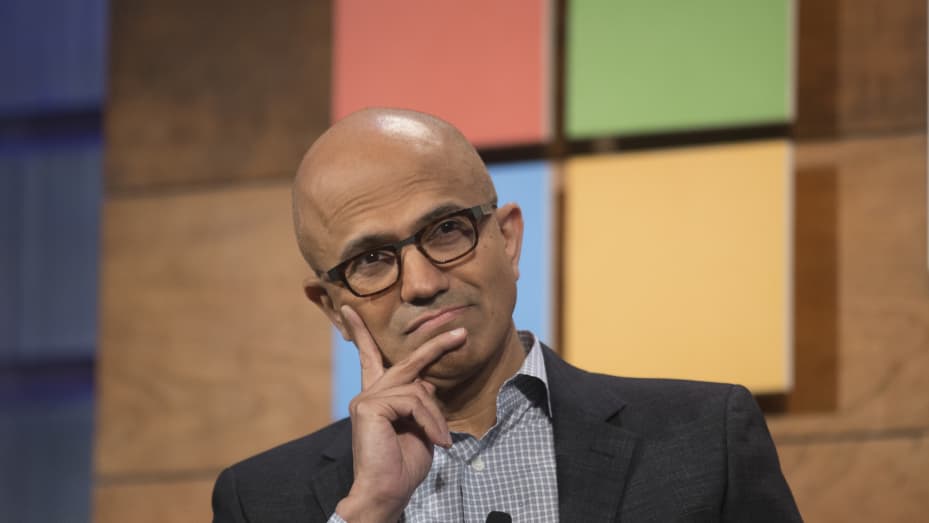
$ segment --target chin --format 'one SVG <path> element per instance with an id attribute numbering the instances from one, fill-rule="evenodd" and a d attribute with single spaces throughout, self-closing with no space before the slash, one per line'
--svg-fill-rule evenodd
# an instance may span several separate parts
<path id="1" fill-rule="evenodd" d="M 463 373 L 462 362 L 459 354 L 454 353 L 462 349 L 459 348 L 452 352 L 446 353 L 424 369 L 423 374 L 427 376 L 432 376 L 447 379 L 453 378 Z"/>
<path id="2" fill-rule="evenodd" d="M 470 377 L 473 371 L 467 360 L 467 355 L 462 353 L 467 347 L 467 342 L 465 345 L 445 354 L 433 363 L 425 368 L 423 372 L 423 378 L 439 387 L 459 382 Z"/>

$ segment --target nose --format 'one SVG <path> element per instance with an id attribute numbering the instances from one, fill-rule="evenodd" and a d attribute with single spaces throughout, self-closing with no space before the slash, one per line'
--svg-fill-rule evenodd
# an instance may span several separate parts
<path id="1" fill-rule="evenodd" d="M 446 273 L 434 264 L 414 246 L 408 246 L 401 255 L 402 257 L 400 285 L 401 299 L 407 303 L 421 302 L 430 300 L 448 289 L 449 281 Z"/>

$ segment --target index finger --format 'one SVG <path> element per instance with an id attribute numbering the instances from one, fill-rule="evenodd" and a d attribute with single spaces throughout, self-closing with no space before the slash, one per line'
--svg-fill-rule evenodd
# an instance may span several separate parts
<path id="1" fill-rule="evenodd" d="M 405 358 L 384 372 L 382 383 L 384 387 L 394 386 L 409 383 L 416 379 L 425 368 L 436 361 L 446 353 L 461 346 L 467 336 L 467 329 L 460 327 L 437 335 L 414 350 Z"/>
<path id="2" fill-rule="evenodd" d="M 381 354 L 377 345 L 360 316 L 348 305 L 343 305 L 340 310 L 347 323 L 354 342 L 358 349 L 361 368 L 362 390 L 366 390 L 382 376 L 385 371 Z"/>

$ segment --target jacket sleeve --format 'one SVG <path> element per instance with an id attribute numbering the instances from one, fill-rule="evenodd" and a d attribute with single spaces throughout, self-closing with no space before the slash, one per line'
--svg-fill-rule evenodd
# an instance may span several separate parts
<path id="1" fill-rule="evenodd" d="M 774 443 L 769 432 L 763 415 L 754 399 L 746 388 L 741 386 L 731 386 L 727 402 L 726 425 L 727 462 L 728 477 L 723 509 L 723 520 L 734 522 L 748 521 L 759 522 L 793 522 L 802 520 L 789 487 L 782 473 Z"/>
<path id="2" fill-rule="evenodd" d="M 247 521 L 241 507 L 236 485 L 235 475 L 231 468 L 227 468 L 221 472 L 215 483 L 212 497 L 213 523 L 246 523 Z"/>

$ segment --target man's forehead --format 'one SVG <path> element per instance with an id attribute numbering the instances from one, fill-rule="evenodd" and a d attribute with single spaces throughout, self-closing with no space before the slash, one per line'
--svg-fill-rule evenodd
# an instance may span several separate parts
<path id="1" fill-rule="evenodd" d="M 416 192 L 424 190 L 435 192 L 443 189 L 455 192 L 489 184 L 483 163 L 467 143 L 440 141 L 425 143 L 418 140 L 415 144 L 378 135 L 368 140 L 360 140 L 331 147 L 308 163 L 305 170 L 307 181 L 305 188 L 308 196 L 323 210 L 335 210 L 334 214 L 340 214 L 342 204 L 347 204 L 352 200 L 378 199 L 384 193 L 397 197 L 415 196 Z"/>
<path id="2" fill-rule="evenodd" d="M 373 215 L 395 213 L 397 204 L 413 205 L 425 202 L 433 203 L 453 197 L 466 197 L 471 194 L 482 194 L 480 180 L 471 174 L 447 165 L 391 162 L 386 157 L 384 162 L 365 165 L 352 165 L 345 169 L 330 172 L 328 176 L 319 176 L 306 191 L 306 204 L 315 208 L 322 223 L 326 225 Z"/>
<path id="3" fill-rule="evenodd" d="M 435 173 L 411 174 L 407 176 L 392 176 L 389 183 L 373 181 L 367 184 L 342 186 L 342 190 L 329 192 L 325 195 L 320 192 L 303 200 L 300 224 L 301 233 L 316 246 L 313 256 L 318 264 L 330 266 L 346 258 L 348 251 L 358 251 L 361 246 L 373 248 L 402 239 L 426 225 L 425 221 L 440 215 L 482 204 L 494 198 L 492 187 L 488 190 L 472 179 L 458 176 L 445 176 Z"/>
<path id="4" fill-rule="evenodd" d="M 331 239 L 336 249 L 338 259 L 341 260 L 382 245 L 398 241 L 416 232 L 442 217 L 472 206 L 474 206 L 457 199 L 450 199 L 427 201 L 400 215 L 389 209 L 374 209 L 369 216 L 363 216 L 355 223 L 334 229 Z"/>
<path id="5" fill-rule="evenodd" d="M 338 200 L 362 199 L 397 188 L 411 191 L 435 185 L 448 186 L 462 186 L 481 182 L 475 163 L 450 146 L 439 142 L 426 146 L 419 142 L 416 147 L 406 143 L 386 140 L 381 141 L 358 142 L 352 146 L 333 148 L 307 162 L 300 177 L 302 190 L 314 203 L 322 208 L 330 207 L 334 202 L 338 206 Z"/>
<path id="6" fill-rule="evenodd" d="M 428 115 L 411 116 L 405 112 L 369 111 L 341 122 L 325 133 L 308 152 L 301 164 L 294 187 L 295 214 L 299 237 L 316 245 L 315 251 L 328 259 L 353 237 L 371 230 L 377 225 L 383 226 L 371 234 L 380 234 L 403 229 L 437 207 L 450 203 L 458 203 L 460 208 L 481 204 L 492 198 L 495 192 L 485 167 L 473 147 L 449 125 Z"/>
<path id="7" fill-rule="evenodd" d="M 356 188 L 357 192 L 338 195 L 324 201 L 319 201 L 319 211 L 326 216 L 319 223 L 325 223 L 326 231 L 330 239 L 341 241 L 346 237 L 371 232 L 404 232 L 424 217 L 433 216 L 437 210 L 448 209 L 456 210 L 482 204 L 487 197 L 478 184 L 468 183 L 463 178 L 424 175 L 420 176 L 411 175 L 407 177 L 395 177 L 388 183 L 376 183 Z"/>

